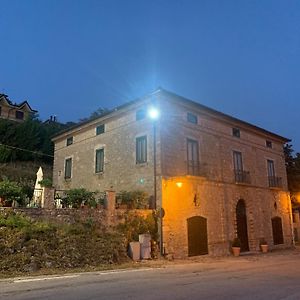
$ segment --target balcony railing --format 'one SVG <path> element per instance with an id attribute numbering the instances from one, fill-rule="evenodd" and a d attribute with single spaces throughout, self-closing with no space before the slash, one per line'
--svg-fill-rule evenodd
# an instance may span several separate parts
<path id="1" fill-rule="evenodd" d="M 269 187 L 282 187 L 282 178 L 280 177 L 273 176 L 269 176 L 268 179 L 269 183 Z"/>
<path id="2" fill-rule="evenodd" d="M 235 182 L 238 183 L 243 183 L 250 184 L 251 182 L 250 173 L 249 171 L 235 170 L 234 169 Z"/>
<path id="3" fill-rule="evenodd" d="M 187 173 L 188 175 L 199 176 L 205 176 L 205 172 L 203 166 L 204 165 L 199 163 L 201 162 L 197 161 L 189 160 L 187 163 Z"/>

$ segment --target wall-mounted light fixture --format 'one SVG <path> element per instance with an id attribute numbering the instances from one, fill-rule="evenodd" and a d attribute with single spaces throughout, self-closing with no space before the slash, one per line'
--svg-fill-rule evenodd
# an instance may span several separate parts
<path id="1" fill-rule="evenodd" d="M 179 188 L 181 188 L 183 184 L 182 182 L 176 182 L 176 186 Z"/>

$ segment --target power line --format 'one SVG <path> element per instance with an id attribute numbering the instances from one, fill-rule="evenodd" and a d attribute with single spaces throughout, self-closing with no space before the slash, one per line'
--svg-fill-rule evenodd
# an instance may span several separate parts
<path id="1" fill-rule="evenodd" d="M 53 158 L 55 157 L 52 155 L 47 154 L 35 151 L 33 151 L 21 148 L 8 145 L 0 143 L 0 146 L 3 146 L 9 148 L 18 150 L 31 153 L 38 155 L 45 156 Z"/>

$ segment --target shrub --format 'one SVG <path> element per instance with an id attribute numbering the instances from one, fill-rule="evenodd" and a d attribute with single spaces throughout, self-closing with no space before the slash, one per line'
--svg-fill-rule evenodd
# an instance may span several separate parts
<path id="1" fill-rule="evenodd" d="M 241 242 L 239 238 L 235 238 L 232 242 L 232 247 L 241 247 Z"/>
<path id="2" fill-rule="evenodd" d="M 51 188 L 52 186 L 52 180 L 48 178 L 46 178 L 38 182 L 42 187 L 44 187 Z"/>
<path id="3" fill-rule="evenodd" d="M 22 188 L 15 182 L 9 181 L 8 179 L 4 179 L 1 183 L 0 181 L 0 197 L 2 198 L 7 202 L 11 204 L 14 201 L 18 202 L 20 205 L 25 200 L 25 196 L 23 192 L 22 193 Z"/>
<path id="4" fill-rule="evenodd" d="M 268 244 L 265 239 L 266 238 L 260 238 L 259 244 L 262 245 L 267 245 Z"/>
<path id="5" fill-rule="evenodd" d="M 137 214 L 133 213 L 129 213 L 125 218 L 125 222 L 118 225 L 116 229 L 125 235 L 128 243 L 132 241 L 138 241 L 139 235 L 139 234 L 150 233 L 151 236 L 153 240 L 157 240 L 157 221 L 154 215 L 149 215 L 146 217 L 138 216 Z"/>
<path id="6" fill-rule="evenodd" d="M 122 191 L 118 194 L 117 198 L 117 202 L 121 204 L 125 204 L 129 207 L 127 208 L 145 208 L 148 206 L 149 202 L 149 197 L 147 193 L 143 191 L 139 190 L 134 190 L 136 191 Z"/>
<path id="7" fill-rule="evenodd" d="M 0 216 L 0 227 L 19 228 L 21 228 L 30 227 L 31 223 L 31 220 L 27 217 L 19 213 L 16 213 L 12 211 L 8 211 L 10 212 L 1 213 Z"/>
<path id="8" fill-rule="evenodd" d="M 72 189 L 67 191 L 66 193 L 66 197 L 63 199 L 63 203 L 68 206 L 72 206 L 74 208 L 78 208 L 85 204 L 89 206 L 94 206 L 96 202 L 95 197 L 95 192 L 90 192 L 83 188 L 79 188 L 77 189 Z"/>

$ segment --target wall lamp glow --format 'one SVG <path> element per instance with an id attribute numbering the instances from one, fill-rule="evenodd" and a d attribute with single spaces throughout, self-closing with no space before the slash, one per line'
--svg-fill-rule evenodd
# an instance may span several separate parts
<path id="1" fill-rule="evenodd" d="M 159 110 L 153 107 L 149 109 L 148 112 L 149 117 L 154 120 L 158 119 L 160 114 Z"/>
<path id="2" fill-rule="evenodd" d="M 179 188 L 181 188 L 183 184 L 182 182 L 176 182 L 176 186 Z"/>

